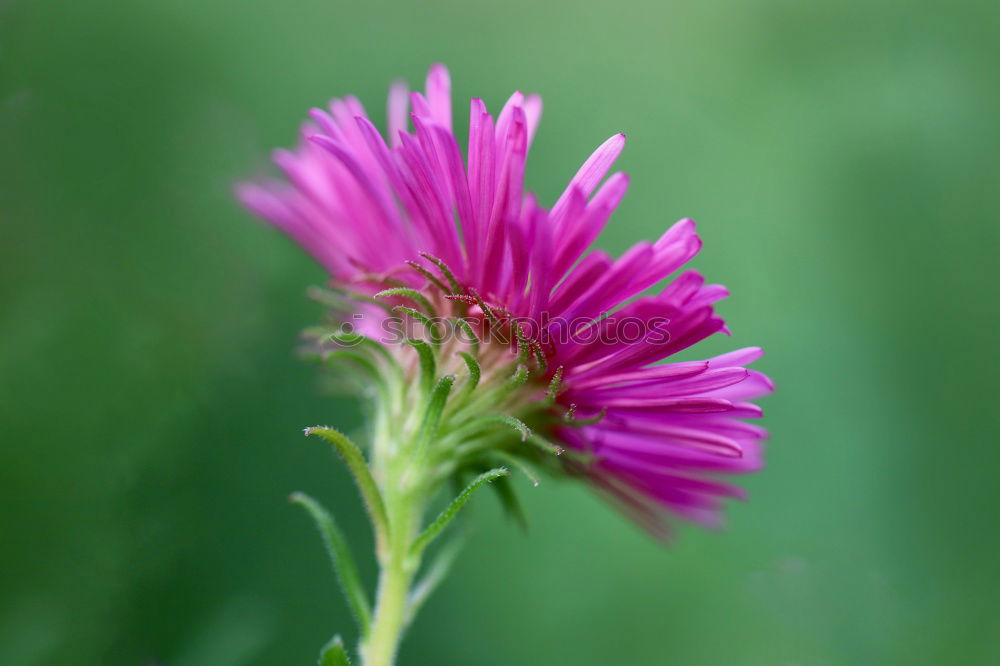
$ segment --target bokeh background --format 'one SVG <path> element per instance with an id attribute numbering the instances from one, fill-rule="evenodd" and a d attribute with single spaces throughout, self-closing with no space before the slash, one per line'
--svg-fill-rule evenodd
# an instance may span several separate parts
<path id="1" fill-rule="evenodd" d="M 381 123 L 387 84 L 400 75 L 416 85 L 434 60 L 451 65 L 457 110 L 474 94 L 496 109 L 513 89 L 542 92 L 547 107 L 529 164 L 528 183 L 549 204 L 591 149 L 619 129 L 630 137 L 619 166 L 633 174 L 632 190 L 599 243 L 616 253 L 686 215 L 698 219 L 706 248 L 695 264 L 735 293 L 721 308 L 735 334 L 702 347 L 703 354 L 758 343 L 780 391 L 765 403 L 772 438 L 766 472 L 747 480 L 752 501 L 733 506 L 723 533 L 684 529 L 670 549 L 653 542 L 581 487 L 557 481 L 522 490 L 533 524 L 527 536 L 504 518 L 490 494 L 475 501 L 472 538 L 453 575 L 430 603 L 403 646 L 402 665 L 572 664 L 798 666 L 1000 663 L 997 511 L 1000 507 L 996 332 L 1000 125 L 1000 6 L 993 2 L 715 0 L 608 3 L 560 0 L 493 3 L 174 0 L 168 2 L 4 0 L 0 10 L 0 664 L 262 666 L 310 663 L 334 630 L 354 635 L 311 523 L 285 497 L 300 488 L 335 506 L 371 581 L 368 531 L 349 480 L 325 446 L 303 439 L 300 428 L 320 422 L 359 428 L 357 402 L 321 393 L 316 371 L 294 358 L 295 335 L 319 315 L 303 291 L 324 277 L 292 244 L 239 210 L 229 194 L 234 180 L 266 172 L 269 149 L 291 143 L 308 107 L 354 92 Z"/>

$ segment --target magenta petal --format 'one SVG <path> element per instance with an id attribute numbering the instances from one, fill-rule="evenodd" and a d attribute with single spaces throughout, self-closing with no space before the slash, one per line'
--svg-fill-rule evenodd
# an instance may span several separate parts
<path id="1" fill-rule="evenodd" d="M 763 356 L 763 350 L 759 347 L 747 347 L 712 358 L 708 362 L 714 367 L 739 366 L 745 366 L 754 362 Z"/>
<path id="2" fill-rule="evenodd" d="M 524 104 L 524 110 L 526 118 L 527 128 L 527 145 L 529 149 L 539 125 L 543 109 L 542 98 L 536 94 L 532 94 L 525 97 Z"/>
<path id="3" fill-rule="evenodd" d="M 588 197 L 608 172 L 614 162 L 620 154 L 625 145 L 625 134 L 618 133 L 606 140 L 584 163 L 575 175 L 564 193 L 553 207 L 553 214 L 557 213 L 564 204 L 570 188 L 577 187 Z"/>
<path id="4" fill-rule="evenodd" d="M 401 132 L 405 132 L 407 128 L 409 100 L 409 90 L 407 84 L 403 81 L 396 81 L 391 85 L 388 100 L 387 116 L 388 120 L 388 134 L 393 148 L 399 143 L 398 137 Z"/>
<path id="5" fill-rule="evenodd" d="M 451 86 L 450 75 L 446 67 L 440 63 L 431 66 L 427 76 L 426 85 L 426 95 L 430 110 L 430 114 L 436 123 L 450 133 L 452 125 L 451 100 Z"/>

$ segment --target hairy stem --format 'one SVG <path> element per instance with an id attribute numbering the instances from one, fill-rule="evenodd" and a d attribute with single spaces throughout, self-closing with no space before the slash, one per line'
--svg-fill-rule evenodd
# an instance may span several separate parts
<path id="1" fill-rule="evenodd" d="M 408 617 L 408 602 L 411 585 L 420 563 L 420 556 L 411 552 L 411 546 L 420 527 L 425 503 L 422 493 L 422 469 L 418 463 L 414 465 L 414 449 L 419 437 L 419 420 L 402 417 L 384 404 L 376 417 L 374 452 L 374 470 L 384 498 L 389 527 L 388 536 L 376 554 L 380 569 L 373 615 L 369 633 L 362 646 L 361 653 L 363 666 L 393 666 Z"/>
<path id="2" fill-rule="evenodd" d="M 409 590 L 416 567 L 410 561 L 406 544 L 399 548 L 394 545 L 390 549 L 387 560 L 382 566 L 379 578 L 375 609 L 370 633 L 363 650 L 363 666 L 393 666 L 395 658 L 405 625 Z"/>

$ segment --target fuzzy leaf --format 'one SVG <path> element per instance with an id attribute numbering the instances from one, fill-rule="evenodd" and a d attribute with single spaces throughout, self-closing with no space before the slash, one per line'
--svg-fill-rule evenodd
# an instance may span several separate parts
<path id="1" fill-rule="evenodd" d="M 318 435 L 331 444 L 342 458 L 352 474 L 361 494 L 375 531 L 377 540 L 381 542 L 388 538 L 389 530 L 389 525 L 383 498 L 371 474 L 362 452 L 350 439 L 335 429 L 322 426 L 315 426 L 305 430 L 306 435 Z"/>
<path id="2" fill-rule="evenodd" d="M 411 547 L 411 553 L 418 554 L 424 550 L 433 540 L 451 521 L 468 501 L 473 493 L 482 486 L 498 478 L 508 476 L 509 472 L 506 468 L 496 468 L 481 474 L 468 485 L 415 540 Z"/>
<path id="3" fill-rule="evenodd" d="M 407 624 L 413 619 L 427 599 L 446 577 L 462 546 L 464 539 L 456 536 L 437 553 L 423 576 L 413 587 L 408 598 L 407 615 Z"/>
<path id="4" fill-rule="evenodd" d="M 296 492 L 291 495 L 290 501 L 303 507 L 313 519 L 322 537 L 338 582 L 363 635 L 367 633 L 371 618 L 370 605 L 362 585 L 358 570 L 345 538 L 330 513 L 318 502 L 304 493 Z"/>
<path id="5" fill-rule="evenodd" d="M 343 641 L 338 633 L 322 648 L 318 666 L 350 666 L 351 663 L 344 646 Z"/>

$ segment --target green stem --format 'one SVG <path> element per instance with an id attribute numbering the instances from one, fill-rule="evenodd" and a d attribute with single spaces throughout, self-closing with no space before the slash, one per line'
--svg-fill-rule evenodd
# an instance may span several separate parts
<path id="1" fill-rule="evenodd" d="M 405 624 L 408 594 L 413 575 L 404 562 L 391 561 L 383 568 L 380 574 L 375 612 L 369 637 L 364 648 L 364 666 L 393 666 Z"/>
<path id="2" fill-rule="evenodd" d="M 369 634 L 363 649 L 363 666 L 392 666 L 405 628 L 408 611 L 407 607 L 410 587 L 419 565 L 419 555 L 414 556 L 410 547 L 420 516 L 419 503 L 400 493 L 391 493 L 387 498 L 392 532 L 387 549 L 380 561 L 381 566 L 374 612 Z"/>
<path id="3" fill-rule="evenodd" d="M 419 490 L 421 466 L 413 466 L 414 449 L 417 443 L 420 424 L 419 413 L 400 416 L 401 409 L 383 403 L 376 417 L 375 439 L 373 449 L 373 467 L 385 504 L 388 527 L 386 539 L 376 553 L 380 569 L 373 614 L 369 632 L 362 645 L 361 654 L 363 666 L 393 666 L 409 613 L 408 603 L 410 588 L 420 563 L 420 557 L 411 553 L 411 545 L 420 527 L 425 503 Z M 403 391 L 397 387 L 398 405 L 404 404 Z"/>

